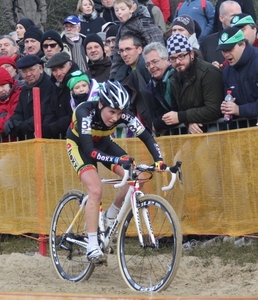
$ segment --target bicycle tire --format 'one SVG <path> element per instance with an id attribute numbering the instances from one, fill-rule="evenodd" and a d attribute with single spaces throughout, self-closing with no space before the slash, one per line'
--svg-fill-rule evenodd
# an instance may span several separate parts
<path id="1" fill-rule="evenodd" d="M 67 235 L 66 232 L 69 226 L 77 213 L 79 209 L 79 204 L 85 194 L 81 191 L 77 190 L 72 190 L 63 195 L 56 207 L 53 216 L 50 229 L 49 244 L 50 255 L 55 269 L 60 278 L 63 279 L 75 282 L 86 280 L 90 277 L 95 268 L 94 264 L 89 262 L 86 256 L 86 249 L 82 246 L 66 241 L 66 235 L 84 241 L 85 233 L 84 235 L 85 227 L 85 212 L 84 208 L 76 220 L 72 228 L 73 231 Z"/>
<path id="2" fill-rule="evenodd" d="M 139 216 L 142 226 L 142 233 L 146 247 L 141 247 L 139 241 L 138 235 L 135 234 L 136 226 L 131 207 L 127 212 L 123 220 L 118 234 L 117 253 L 119 267 L 124 280 L 129 287 L 134 290 L 144 292 L 158 292 L 167 289 L 174 278 L 180 263 L 182 251 L 182 239 L 180 223 L 176 214 L 173 208 L 166 200 L 159 196 L 149 194 L 140 198 L 139 202 Z M 143 207 L 148 208 L 151 224 L 155 238 L 156 247 L 152 247 L 141 212 Z"/>

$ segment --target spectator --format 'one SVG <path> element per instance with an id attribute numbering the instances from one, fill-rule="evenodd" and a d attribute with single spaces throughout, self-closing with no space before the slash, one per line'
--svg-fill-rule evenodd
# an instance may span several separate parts
<path id="1" fill-rule="evenodd" d="M 241 11 L 246 14 L 251 15 L 255 22 L 256 22 L 256 16 L 253 0 L 235 0 L 240 6 L 241 7 Z M 215 33 L 223 29 L 225 29 L 222 24 L 221 22 L 220 15 L 220 7 L 223 2 L 227 0 L 218 0 L 215 6 L 214 24 L 213 27 L 213 33 Z"/>
<path id="2" fill-rule="evenodd" d="M 236 118 L 257 118 L 258 114 L 258 91 L 257 87 L 258 69 L 258 49 L 253 47 L 247 42 L 241 29 L 236 27 L 232 27 L 221 31 L 217 50 L 220 50 L 228 63 L 223 70 L 223 79 L 225 91 L 232 87 L 232 94 L 236 101 L 230 103 L 222 102 L 221 109 L 222 114 L 228 114 L 232 115 Z M 250 126 L 256 126 L 257 120 L 255 119 L 250 122 Z M 230 128 L 234 128 L 232 124 Z"/>
<path id="3" fill-rule="evenodd" d="M 224 60 L 224 58 L 220 51 L 216 51 L 219 39 L 219 34 L 218 32 L 210 35 L 205 38 L 202 42 L 200 46 L 200 50 L 203 56 L 203 59 L 208 62 L 213 63 L 217 66 L 221 66 Z M 241 13 L 241 8 L 239 4 L 235 1 L 224 1 L 220 7 L 220 15 L 219 17 L 221 22 L 224 29 L 230 27 L 230 21 L 234 15 Z"/>
<path id="4" fill-rule="evenodd" d="M 60 52 L 63 51 L 64 48 L 63 43 L 61 37 L 58 32 L 57 32 L 54 30 L 47 30 L 43 35 L 41 41 L 41 49 L 44 53 L 44 56 L 42 57 L 42 61 L 44 65 L 44 71 L 49 75 L 51 75 L 51 71 L 50 69 L 46 67 L 46 64 L 51 57 L 55 54 Z"/>
<path id="5" fill-rule="evenodd" d="M 176 17 L 183 15 L 181 14 L 188 15 L 198 23 L 202 30 L 201 34 L 198 40 L 200 44 L 204 38 L 205 37 L 212 33 L 213 28 L 214 16 L 215 10 L 213 5 L 210 1 L 206 1 L 206 6 L 205 11 L 202 7 L 201 2 L 203 0 L 185 0 L 180 8 L 177 12 Z"/>
<path id="6" fill-rule="evenodd" d="M 90 34 L 85 38 L 84 42 L 84 46 L 85 48 L 86 54 L 89 60 L 88 63 L 88 69 L 87 73 L 90 78 L 94 78 L 97 82 L 102 82 L 107 81 L 110 73 L 111 63 L 111 58 L 105 55 L 104 45 L 102 39 L 96 34 Z"/>
<path id="7" fill-rule="evenodd" d="M 119 25 L 117 23 L 113 22 L 106 22 L 103 26 L 102 24 L 101 32 L 102 32 L 106 33 L 111 26 L 114 25 Z"/>
<path id="8" fill-rule="evenodd" d="M 22 88 L 18 103 L 15 109 L 14 113 L 10 118 L 5 124 L 4 129 L 6 135 L 13 134 L 18 135 L 25 135 L 27 139 L 34 138 L 34 124 L 33 101 L 33 96 L 32 91 L 33 87 L 39 87 L 40 89 L 41 117 L 43 121 L 45 115 L 54 91 L 55 87 L 46 73 L 44 73 L 40 58 L 36 55 L 31 55 L 29 54 L 18 60 L 17 65 L 18 68 L 21 72 L 22 76 L 25 80 L 25 84 Z"/>
<path id="9" fill-rule="evenodd" d="M 3 35 L 1 36 L 0 37 L 0 56 L 7 56 L 11 57 L 14 61 L 18 60 L 18 59 L 20 56 L 18 52 L 18 47 L 15 41 L 8 35 Z"/>
<path id="10" fill-rule="evenodd" d="M 170 79 L 173 74 L 174 70 L 168 60 L 168 53 L 166 48 L 162 43 L 154 42 L 149 44 L 144 48 L 143 52 L 143 56 L 145 63 L 146 68 L 151 75 L 151 79 L 148 84 L 146 89 L 148 94 L 147 99 L 149 99 L 148 103 L 151 123 L 150 127 L 157 133 L 157 131 L 161 134 L 162 129 L 157 130 L 153 127 L 153 123 L 156 123 L 156 119 L 165 113 L 172 110 L 177 111 L 178 109 L 177 105 L 171 90 Z"/>
<path id="11" fill-rule="evenodd" d="M 36 55 L 42 58 L 44 55 L 43 51 L 41 49 L 41 41 L 43 34 L 43 32 L 35 26 L 31 25 L 25 33 L 24 36 L 24 48 L 25 54 Z"/>
<path id="12" fill-rule="evenodd" d="M 21 90 L 21 86 L 19 86 L 18 82 L 12 78 L 7 70 L 6 70 L 2 67 L 0 67 L 0 133 L 3 134 L 4 132 L 4 126 L 6 122 L 13 114 L 18 102 L 19 97 Z"/>
<path id="13" fill-rule="evenodd" d="M 162 13 L 164 18 L 164 22 L 167 23 L 168 23 L 168 21 L 170 17 L 170 5 L 169 0 L 152 0 L 152 3 L 159 8 L 160 8 L 160 9 Z"/>
<path id="14" fill-rule="evenodd" d="M 99 17 L 95 8 L 93 0 L 79 0 L 77 4 L 77 8 L 76 11 L 78 14 L 78 19 L 80 20 L 81 24 L 81 28 L 80 32 L 86 36 L 89 34 L 93 33 L 97 33 L 101 31 L 102 25 L 103 25 L 107 22 L 101 17 Z"/>
<path id="15" fill-rule="evenodd" d="M 30 26 L 35 25 L 33 21 L 31 19 L 23 18 L 17 22 L 15 29 L 17 34 L 17 41 L 16 41 L 19 47 L 19 51 L 22 55 L 24 52 L 24 35 L 26 31 Z"/>
<path id="16" fill-rule="evenodd" d="M 71 97 L 70 102 L 72 110 L 76 110 L 75 109 L 79 104 L 88 100 L 93 101 L 98 100 L 99 94 L 99 88 L 100 86 L 95 79 L 89 79 L 89 77 L 81 71 L 79 70 L 70 74 L 70 78 L 67 83 L 67 85 L 71 92 Z"/>
<path id="17" fill-rule="evenodd" d="M 24 81 L 18 72 L 18 70 L 17 66 L 15 62 L 11 57 L 7 56 L 1 56 L 0 59 L 0 66 L 7 70 L 11 76 L 14 80 L 18 81 L 19 85 L 24 85 Z"/>
<path id="18" fill-rule="evenodd" d="M 85 54 L 85 49 L 83 45 L 83 41 L 85 37 L 84 35 L 80 34 L 81 26 L 80 20 L 75 16 L 71 15 L 66 18 L 63 23 L 64 27 L 64 34 L 62 37 L 63 44 L 68 46 L 70 56 L 72 59 L 79 67 L 83 72 L 86 72 L 88 68 Z"/>
<path id="19" fill-rule="evenodd" d="M 114 11 L 114 1 L 116 0 L 101 0 L 101 2 L 104 8 L 103 9 L 103 13 L 102 11 L 101 15 L 107 23 L 108 22 L 114 22 L 119 23 L 118 17 L 116 15 Z"/>
<path id="20" fill-rule="evenodd" d="M 110 79 L 113 79 L 120 66 L 123 64 L 123 60 L 117 52 L 118 50 L 118 42 L 121 36 L 129 32 L 141 38 L 143 47 L 147 44 L 155 41 L 159 42 L 164 43 L 163 36 L 161 31 L 153 22 L 150 18 L 144 15 L 145 9 L 138 5 L 137 1 L 129 0 L 115 0 L 114 4 L 115 12 L 119 19 L 121 23 L 116 39 L 115 51 L 114 53 L 110 75 Z"/>
<path id="21" fill-rule="evenodd" d="M 236 27 L 242 30 L 245 38 L 246 38 L 249 43 L 250 44 L 256 47 L 258 47 L 258 43 L 257 32 L 258 30 L 256 25 L 252 17 L 249 15 L 242 13 L 234 16 L 231 20 L 231 27 Z"/>
<path id="22" fill-rule="evenodd" d="M 47 5 L 45 0 L 3 0 L 2 5 L 5 17 L 13 30 L 20 19 L 24 18 L 28 18 L 32 20 L 35 24 L 38 27 L 43 31 L 47 21 Z"/>
<path id="23" fill-rule="evenodd" d="M 172 23 L 172 34 L 176 34 L 177 33 L 185 35 L 188 39 L 189 42 L 194 49 L 199 49 L 199 47 L 200 47 L 196 36 L 195 29 L 195 25 L 194 21 L 190 16 L 186 15 L 180 15 L 180 16 L 175 18 Z"/>
<path id="24" fill-rule="evenodd" d="M 50 104 L 48 109 L 47 114 L 43 121 L 43 132 L 45 137 L 52 138 L 65 138 L 67 129 L 70 123 L 72 114 L 72 109 L 70 103 L 70 97 L 71 99 L 70 91 L 67 85 L 71 73 L 79 70 L 78 66 L 75 62 L 71 60 L 69 54 L 65 52 L 60 52 L 53 55 L 47 63 L 46 67 L 51 69 L 52 72 L 51 79 L 56 85 L 55 98 L 53 98 Z"/>
<path id="25" fill-rule="evenodd" d="M 150 75 L 146 68 L 145 67 L 145 63 L 142 54 L 143 49 L 141 40 L 137 37 L 129 33 L 122 36 L 119 41 L 119 53 L 124 62 L 124 63 L 120 68 L 116 74 L 114 79 L 122 83 L 125 78 L 134 70 L 138 70 L 138 72 L 142 75 L 144 80 L 146 84 L 148 83 L 150 79 Z"/>
<path id="26" fill-rule="evenodd" d="M 113 58 L 114 53 L 115 49 L 115 46 L 116 36 L 118 32 L 119 26 L 120 25 L 111 25 L 106 32 L 106 39 L 104 45 L 106 55 L 111 57 L 112 60 Z"/>
<path id="27" fill-rule="evenodd" d="M 139 4 L 144 6 L 147 7 L 148 10 L 150 14 L 150 17 L 153 18 L 155 23 L 160 29 L 163 33 L 166 31 L 166 26 L 165 24 L 163 15 L 159 7 L 154 5 L 152 0 L 138 0 Z"/>

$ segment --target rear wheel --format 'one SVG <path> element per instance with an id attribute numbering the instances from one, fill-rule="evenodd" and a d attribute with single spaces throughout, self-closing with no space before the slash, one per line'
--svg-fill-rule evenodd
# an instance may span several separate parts
<path id="1" fill-rule="evenodd" d="M 119 267 L 123 277 L 128 286 L 134 290 L 146 292 L 155 292 L 165 290 L 169 286 L 176 274 L 180 262 L 182 250 L 182 239 L 180 225 L 178 218 L 174 210 L 166 200 L 156 195 L 145 195 L 139 199 L 139 216 L 142 228 L 142 233 L 144 241 L 144 247 L 140 247 L 139 239 L 136 231 L 137 230 L 131 207 L 128 211 L 122 222 L 118 235 L 117 251 Z M 155 246 L 151 242 L 143 216 L 142 212 L 144 209 L 148 210 L 150 221 L 155 238 Z"/>
<path id="2" fill-rule="evenodd" d="M 83 208 L 75 220 L 71 229 L 67 234 L 67 231 L 79 210 L 81 202 L 84 196 L 83 192 L 76 190 L 72 190 L 63 195 L 55 209 L 52 220 L 50 230 L 49 243 L 51 258 L 56 271 L 61 278 L 71 281 L 78 282 L 84 279 L 88 279 L 91 275 L 94 269 L 95 265 L 89 262 L 86 256 L 87 250 L 84 243 L 87 241 L 85 219 L 85 208 Z M 76 240 L 76 243 L 70 240 Z"/>

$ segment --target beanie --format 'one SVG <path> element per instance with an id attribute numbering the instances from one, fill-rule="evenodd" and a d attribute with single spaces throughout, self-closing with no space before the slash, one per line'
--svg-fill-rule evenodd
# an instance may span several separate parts
<path id="1" fill-rule="evenodd" d="M 61 51 L 63 51 L 63 42 L 62 42 L 60 34 L 54 30 L 49 30 L 45 32 L 44 33 L 41 40 L 41 50 L 43 51 L 42 47 L 45 40 L 52 40 L 56 41 L 61 48 Z"/>
<path id="2" fill-rule="evenodd" d="M 190 16 L 182 14 L 174 19 L 172 23 L 172 27 L 176 25 L 180 26 L 186 29 L 189 33 L 191 36 L 195 31 L 195 24 L 193 20 Z"/>
<path id="3" fill-rule="evenodd" d="M 24 35 L 24 40 L 28 38 L 31 38 L 36 40 L 40 42 L 41 42 L 42 36 L 43 36 L 43 32 L 37 27 L 33 25 L 34 26 L 30 26 L 27 30 Z"/>
<path id="4" fill-rule="evenodd" d="M 121 26 L 119 25 L 113 25 L 110 27 L 109 28 L 106 33 L 106 38 L 113 36 L 116 36 L 119 28 Z"/>
<path id="5" fill-rule="evenodd" d="M 81 81 L 86 81 L 89 85 L 90 83 L 90 81 L 88 76 L 80 70 L 78 70 L 70 74 L 71 78 L 68 80 L 67 85 L 70 90 L 72 90 L 77 83 Z"/>
<path id="6" fill-rule="evenodd" d="M 27 31 L 29 27 L 33 25 L 35 26 L 34 22 L 30 19 L 26 18 L 24 18 L 20 19 L 17 23 L 17 24 L 21 24 L 25 29 Z"/>
<path id="7" fill-rule="evenodd" d="M 12 66 L 17 70 L 17 66 L 15 62 L 11 57 L 7 56 L 1 56 L 0 59 L 0 66 L 2 66 L 4 64 L 8 64 Z"/>
<path id="8" fill-rule="evenodd" d="M 94 42 L 98 43 L 101 47 L 103 51 L 104 55 L 105 54 L 103 41 L 102 41 L 101 37 L 97 34 L 96 33 L 92 33 L 92 34 L 87 35 L 83 43 L 85 50 L 86 48 L 88 43 L 93 42 Z"/>
<path id="9" fill-rule="evenodd" d="M 167 48 L 169 56 L 172 54 L 174 54 L 184 52 L 188 52 L 192 50 L 194 50 L 193 49 L 189 42 L 187 37 L 183 35 L 179 34 L 175 34 L 171 36 L 170 36 L 167 41 Z"/>
<path id="10" fill-rule="evenodd" d="M 7 83 L 12 84 L 13 84 L 14 80 L 13 79 L 7 70 L 6 70 L 2 67 L 0 67 L 0 85 L 9 84 Z"/>

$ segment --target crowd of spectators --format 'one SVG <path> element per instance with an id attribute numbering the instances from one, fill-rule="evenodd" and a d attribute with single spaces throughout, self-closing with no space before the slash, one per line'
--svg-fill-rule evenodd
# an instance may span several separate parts
<path id="1" fill-rule="evenodd" d="M 3 7 L 10 23 L 16 31 L 16 36 L 6 33 L 0 37 L 0 131 L 3 137 L 12 136 L 21 139 L 34 137 L 33 99 L 33 87 L 40 87 L 43 138 L 65 138 L 74 107 L 83 101 L 93 101 L 97 99 L 99 88 L 104 81 L 111 80 L 119 80 L 129 92 L 131 99 L 131 111 L 156 135 L 165 134 L 180 124 L 184 124 L 188 133 L 202 133 L 219 129 L 205 124 L 214 122 L 224 114 L 230 114 L 235 118 L 258 118 L 257 104 L 258 100 L 258 49 L 256 17 L 252 0 L 244 1 L 218 0 L 215 6 L 209 1 L 205 1 L 205 9 L 202 0 L 184 0 L 177 8 L 172 16 L 170 8 L 171 1 L 129 0 L 78 0 L 76 12 L 63 17 L 63 32 L 52 29 L 44 31 L 47 18 L 47 7 L 45 1 L 16 1 L 14 6 L 12 1 L 3 0 Z M 228 89 L 232 90 L 234 102 L 226 103 L 223 99 Z M 30 5 L 30 14 L 27 13 L 27 5 Z"/>

